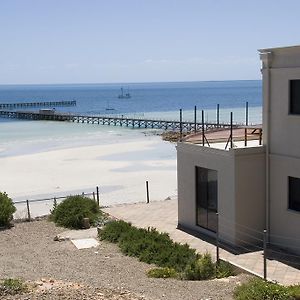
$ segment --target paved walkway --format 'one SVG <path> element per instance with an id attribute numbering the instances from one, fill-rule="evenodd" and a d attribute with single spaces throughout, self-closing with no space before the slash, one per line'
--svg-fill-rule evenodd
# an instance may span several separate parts
<path id="1" fill-rule="evenodd" d="M 187 243 L 201 253 L 208 251 L 215 257 L 216 247 L 212 244 L 191 235 L 180 230 L 176 229 L 177 225 L 177 200 L 167 200 L 165 201 L 153 202 L 149 204 L 144 203 L 126 204 L 105 208 L 104 211 L 119 219 L 122 219 L 129 222 L 138 227 L 154 227 L 160 231 L 169 233 L 170 237 L 174 240 L 181 243 Z M 263 257 L 261 251 L 254 252 L 243 254 L 233 254 L 222 249 L 220 249 L 220 257 L 225 260 L 229 261 L 233 264 L 238 266 L 260 276 L 263 276 Z M 287 285 L 300 283 L 300 270 L 284 264 L 279 261 L 273 259 L 267 261 L 267 274 L 268 279 Z"/>

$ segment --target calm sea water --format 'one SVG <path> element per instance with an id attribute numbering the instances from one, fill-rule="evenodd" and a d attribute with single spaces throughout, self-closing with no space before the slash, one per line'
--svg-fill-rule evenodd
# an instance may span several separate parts
<path id="1" fill-rule="evenodd" d="M 23 85 L 0 86 L 0 103 L 13 102 L 24 102 L 66 100 L 77 100 L 77 106 L 73 108 L 60 108 L 60 110 L 91 114 L 100 114 L 107 113 L 106 108 L 110 107 L 115 109 L 112 113 L 123 114 L 137 114 L 163 112 L 177 111 L 181 108 L 184 110 L 192 110 L 195 105 L 200 109 L 214 109 L 218 103 L 221 108 L 240 108 L 245 106 L 245 102 L 248 101 L 251 107 L 261 107 L 262 102 L 261 97 L 261 81 L 221 81 L 217 82 L 196 82 L 162 83 L 140 83 L 124 85 L 125 92 L 129 87 L 129 91 L 132 96 L 130 99 L 119 99 L 117 94 L 120 94 L 120 84 L 61 85 L 33 85 L 21 86 Z"/>
<path id="2" fill-rule="evenodd" d="M 221 81 L 219 82 L 193 82 L 171 83 L 139 83 L 123 85 L 125 91 L 129 90 L 132 97 L 128 99 L 119 99 L 121 84 L 47 85 L 0 85 L 0 103 L 71 100 L 77 100 L 77 107 L 61 107 L 56 109 L 60 111 L 95 115 L 100 114 L 114 114 L 148 118 L 165 119 L 179 119 L 179 109 L 183 108 L 183 118 L 192 120 L 194 105 L 200 110 L 205 110 L 205 121 L 216 121 L 216 105 L 220 104 L 220 119 L 225 122 L 229 122 L 230 111 L 234 111 L 234 122 L 245 122 L 245 102 L 249 101 L 249 119 L 251 123 L 261 123 L 262 107 L 262 86 L 261 81 Z M 0 156 L 12 155 L 20 153 L 25 153 L 74 145 L 104 143 L 108 143 L 116 139 L 125 138 L 136 138 L 138 131 L 119 127 L 66 123 L 67 122 L 28 121 L 8 120 L 0 118 Z M 111 107 L 115 110 L 105 110 Z"/>

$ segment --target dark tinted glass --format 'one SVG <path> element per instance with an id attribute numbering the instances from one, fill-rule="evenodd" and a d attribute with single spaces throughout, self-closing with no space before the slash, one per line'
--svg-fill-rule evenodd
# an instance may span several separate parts
<path id="1" fill-rule="evenodd" d="M 300 80 L 291 80 L 290 83 L 290 114 L 300 114 Z"/>
<path id="2" fill-rule="evenodd" d="M 197 212 L 196 223 L 200 226 L 210 230 L 216 232 L 217 228 L 217 219 L 216 215 L 217 209 L 217 171 L 199 167 L 196 167 L 196 200 Z"/>
<path id="3" fill-rule="evenodd" d="M 300 211 L 300 179 L 298 178 L 293 177 L 289 177 L 289 209 Z"/>

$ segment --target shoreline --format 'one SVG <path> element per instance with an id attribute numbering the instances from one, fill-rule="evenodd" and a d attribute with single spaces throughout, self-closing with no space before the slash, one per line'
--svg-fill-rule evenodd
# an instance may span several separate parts
<path id="1" fill-rule="evenodd" d="M 0 158 L 2 169 L 0 177 L 1 185 L 1 191 L 5 191 L 16 202 L 23 200 L 45 198 L 84 192 L 93 192 L 98 185 L 100 190 L 100 205 L 109 205 L 125 203 L 142 202 L 146 200 L 145 182 L 149 180 L 150 200 L 163 200 L 177 194 L 176 164 L 176 152 L 174 144 L 162 141 L 160 136 L 142 134 L 138 138 L 117 140 L 109 144 L 103 144 L 71 147 L 62 149 L 50 150 L 35 153 L 4 157 Z M 36 203 L 32 217 L 42 214 L 47 214 L 54 204 L 51 200 L 47 203 Z M 17 216 L 22 217 L 26 211 L 26 203 L 17 205 Z"/>

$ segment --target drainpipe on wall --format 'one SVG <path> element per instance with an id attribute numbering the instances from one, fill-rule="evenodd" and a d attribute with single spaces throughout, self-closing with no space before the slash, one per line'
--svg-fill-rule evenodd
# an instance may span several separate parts
<path id="1" fill-rule="evenodd" d="M 270 107 L 271 89 L 271 72 L 272 52 L 261 52 L 260 57 L 262 61 L 263 87 L 263 101 L 265 113 L 264 114 L 265 118 L 263 120 L 263 137 L 264 137 L 263 141 L 266 151 L 265 168 L 266 174 L 265 178 L 266 182 L 265 208 L 266 208 L 265 222 L 267 233 L 267 238 L 269 242 L 270 236 L 270 165 L 269 161 L 270 151 L 270 115 L 271 111 Z"/>

